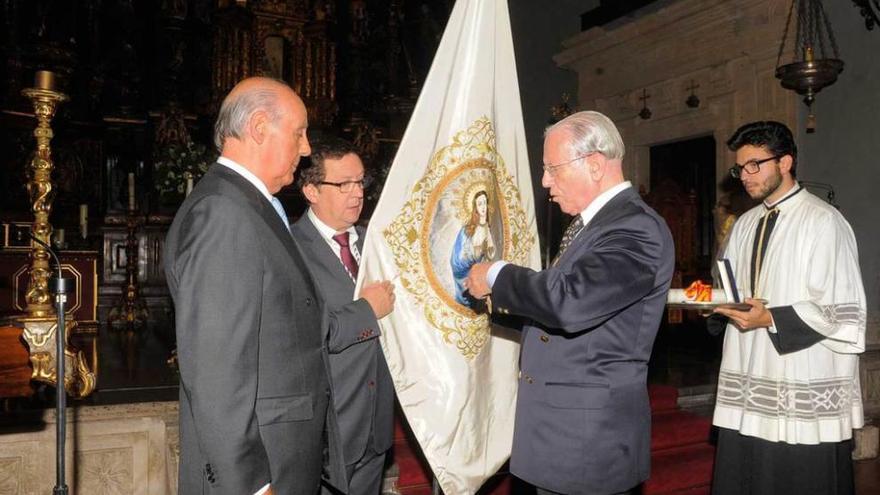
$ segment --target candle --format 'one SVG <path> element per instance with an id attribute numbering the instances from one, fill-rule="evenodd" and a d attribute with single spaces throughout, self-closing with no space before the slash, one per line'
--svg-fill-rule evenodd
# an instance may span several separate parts
<path id="1" fill-rule="evenodd" d="M 186 179 L 186 191 L 185 191 L 187 196 L 190 194 L 193 188 L 193 178 L 189 175 Z"/>
<path id="2" fill-rule="evenodd" d="M 88 204 L 79 204 L 79 219 L 80 233 L 82 238 L 86 240 L 88 233 Z"/>
<path id="3" fill-rule="evenodd" d="M 60 229 L 55 229 L 54 234 L 54 246 L 58 249 L 63 249 L 65 244 L 65 233 L 64 229 L 58 228 Z"/>
<path id="4" fill-rule="evenodd" d="M 40 71 L 36 71 L 34 81 L 35 79 L 35 87 L 39 89 L 50 90 L 55 90 L 55 73 L 48 71 L 42 70 Z"/>
<path id="5" fill-rule="evenodd" d="M 134 211 L 136 206 L 135 201 L 135 174 L 130 172 L 128 175 L 128 208 L 130 211 Z"/>

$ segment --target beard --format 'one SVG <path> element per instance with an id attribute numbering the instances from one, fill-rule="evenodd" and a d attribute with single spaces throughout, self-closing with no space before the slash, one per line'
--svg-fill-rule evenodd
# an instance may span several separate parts
<path id="1" fill-rule="evenodd" d="M 757 190 L 751 190 L 747 189 L 747 192 L 752 199 L 759 201 L 763 201 L 777 190 L 780 186 L 782 182 L 782 176 L 778 169 L 774 169 L 774 174 L 769 177 L 758 186 Z"/>

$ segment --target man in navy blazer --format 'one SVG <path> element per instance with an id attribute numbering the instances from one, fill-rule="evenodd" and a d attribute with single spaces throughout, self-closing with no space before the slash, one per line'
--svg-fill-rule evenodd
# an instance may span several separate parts
<path id="1" fill-rule="evenodd" d="M 662 314 L 674 267 L 674 245 L 666 222 L 643 201 L 622 173 L 623 141 L 612 121 L 598 112 L 577 112 L 549 128 L 545 135 L 542 184 L 562 210 L 575 218 L 564 234 L 559 253 L 547 269 L 536 271 L 501 261 L 474 265 L 465 284 L 473 297 L 491 296 L 493 311 L 505 315 L 517 315 L 529 322 L 523 326 L 519 389 L 510 469 L 513 474 L 537 486 L 539 493 L 585 494 L 614 494 L 628 491 L 649 477 L 650 468 L 650 410 L 646 386 L 647 366 Z"/>

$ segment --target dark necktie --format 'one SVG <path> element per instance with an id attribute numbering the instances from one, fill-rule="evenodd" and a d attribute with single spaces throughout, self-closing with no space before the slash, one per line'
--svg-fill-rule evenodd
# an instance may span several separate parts
<path id="1" fill-rule="evenodd" d="M 351 251 L 349 241 L 349 232 L 345 231 L 334 236 L 331 238 L 340 245 L 340 257 L 343 264 L 349 272 L 353 279 L 357 279 L 358 273 L 358 265 Z"/>
<path id="2" fill-rule="evenodd" d="M 565 231 L 561 240 L 558 252 L 552 261 L 550 266 L 556 266 L 562 255 L 583 227 L 583 217 L 579 214 L 574 218 Z"/>
<path id="3" fill-rule="evenodd" d="M 771 234 L 775 226 L 779 213 L 779 209 L 774 207 L 767 210 L 757 226 L 753 247 L 751 261 L 751 293 L 753 298 L 760 297 L 757 292 L 761 271 L 769 242 Z"/>

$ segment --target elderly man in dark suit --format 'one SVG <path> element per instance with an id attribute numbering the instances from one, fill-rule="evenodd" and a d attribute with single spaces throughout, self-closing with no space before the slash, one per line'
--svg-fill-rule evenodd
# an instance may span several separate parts
<path id="1" fill-rule="evenodd" d="M 363 207 L 365 172 L 363 164 L 352 145 L 339 139 L 326 139 L 316 143 L 312 150 L 311 165 L 300 171 L 299 185 L 310 206 L 306 213 L 292 226 L 292 233 L 310 260 L 310 268 L 319 282 L 330 316 L 328 343 L 332 386 L 347 477 L 349 495 L 376 495 L 380 493 L 386 452 L 391 446 L 393 435 L 393 383 L 378 340 L 380 333 L 378 321 L 392 311 L 394 300 L 393 286 L 389 281 L 366 283 L 354 299 L 355 286 L 365 231 L 356 225 Z M 324 493 L 335 493 L 324 487 Z"/>
<path id="2" fill-rule="evenodd" d="M 336 447 L 325 440 L 325 428 L 331 441 L 335 430 L 324 343 L 325 309 L 318 287 L 290 233 L 284 209 L 273 195 L 291 182 L 300 157 L 310 154 L 305 104 L 286 84 L 262 77 L 240 81 L 223 101 L 215 129 L 215 141 L 222 154 L 182 204 L 166 237 L 165 270 L 175 306 L 180 379 L 180 441 L 179 494 L 317 494 L 326 450 L 328 460 L 339 459 Z M 337 481 L 341 475 L 341 462 L 330 462 L 327 469 Z"/>
<path id="3" fill-rule="evenodd" d="M 624 147 L 619 132 L 608 118 L 597 112 L 578 112 L 546 130 L 542 184 L 562 210 L 575 217 L 561 240 L 560 250 L 550 267 L 538 272 L 503 262 L 475 264 L 466 283 L 473 297 L 484 297 L 490 293 L 494 312 L 521 316 L 530 321 L 523 328 L 520 378 L 510 472 L 538 486 L 538 493 L 587 494 L 610 494 L 626 492 L 648 478 L 650 466 L 650 411 L 646 387 L 647 364 L 663 311 L 674 267 L 674 249 L 671 235 L 663 219 L 647 206 L 622 174 Z"/>

